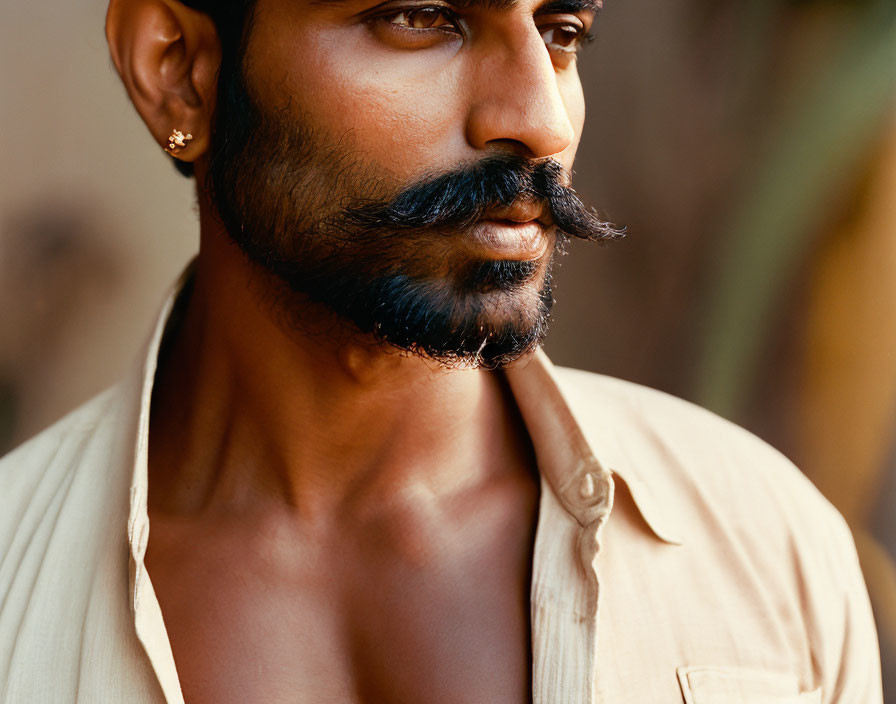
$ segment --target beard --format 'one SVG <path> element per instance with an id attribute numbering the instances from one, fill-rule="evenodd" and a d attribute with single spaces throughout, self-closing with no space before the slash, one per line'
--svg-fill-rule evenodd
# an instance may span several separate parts
<path id="1" fill-rule="evenodd" d="M 322 305 L 377 342 L 451 366 L 501 368 L 533 350 L 545 338 L 552 306 L 552 265 L 569 237 L 604 241 L 622 235 L 581 202 L 572 189 L 564 185 L 565 171 L 555 160 L 530 160 L 513 154 L 493 155 L 448 172 L 430 174 L 407 186 L 389 183 L 378 165 L 364 161 L 362 152 L 342 140 L 327 140 L 285 109 L 265 109 L 252 96 L 240 66 L 229 72 L 223 65 L 211 148 L 207 188 L 225 230 L 251 262 L 295 294 L 278 302 L 294 325 L 301 328 L 301 309 L 310 301 Z M 476 257 L 461 245 L 473 227 L 494 210 L 521 201 L 538 201 L 550 214 L 549 249 L 538 262 Z"/>

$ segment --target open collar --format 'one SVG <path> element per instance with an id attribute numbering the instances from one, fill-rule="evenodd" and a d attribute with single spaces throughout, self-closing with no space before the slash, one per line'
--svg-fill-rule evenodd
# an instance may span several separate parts
<path id="1" fill-rule="evenodd" d="M 617 477 L 625 483 L 642 518 L 655 536 L 666 543 L 683 545 L 680 526 L 675 514 L 675 507 L 659 501 L 648 467 L 640 467 L 624 449 L 617 431 L 619 421 L 610 405 L 597 398 L 589 400 L 587 406 L 572 403 L 563 392 L 556 368 L 540 348 L 528 359 L 509 368 L 505 374 L 517 402 L 533 443 L 540 471 L 564 508 L 584 527 L 592 523 L 599 506 L 612 499 L 613 477 Z"/>

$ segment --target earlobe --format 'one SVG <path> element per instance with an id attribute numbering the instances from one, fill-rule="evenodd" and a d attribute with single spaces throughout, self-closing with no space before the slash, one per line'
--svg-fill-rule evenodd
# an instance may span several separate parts
<path id="1" fill-rule="evenodd" d="M 206 151 L 214 105 L 217 69 L 220 62 L 220 50 L 214 26 L 208 15 L 190 9 L 175 0 L 111 0 L 106 20 L 106 33 L 113 61 L 134 105 L 158 144 L 171 154 L 184 161 L 194 161 Z M 170 138 L 175 130 L 193 137 L 176 150 L 169 150 Z"/>

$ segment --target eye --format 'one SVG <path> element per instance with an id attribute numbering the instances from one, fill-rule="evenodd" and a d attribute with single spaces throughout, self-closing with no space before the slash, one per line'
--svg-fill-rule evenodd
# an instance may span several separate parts
<path id="1" fill-rule="evenodd" d="M 435 6 L 425 6 L 416 8 L 402 10 L 382 18 L 391 25 L 412 30 L 427 30 L 458 31 L 455 18 L 448 10 Z"/>
<path id="2" fill-rule="evenodd" d="M 584 28 L 580 26 L 572 24 L 565 24 L 550 26 L 542 30 L 541 35 L 548 49 L 565 53 L 566 54 L 575 54 L 582 45 L 592 40 L 592 36 L 588 34 Z"/>

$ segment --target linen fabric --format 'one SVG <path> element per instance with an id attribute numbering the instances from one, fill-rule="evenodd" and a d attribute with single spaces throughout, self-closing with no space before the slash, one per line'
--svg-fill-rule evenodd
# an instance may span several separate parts
<path id="1" fill-rule="evenodd" d="M 531 588 L 532 685 L 535 704 L 722 704 L 877 704 L 882 702 L 879 653 L 869 602 L 850 533 L 841 516 L 783 456 L 743 430 L 695 406 L 653 390 L 596 374 L 555 368 L 541 351 L 505 372 L 535 449 L 541 485 Z M 0 702 L 7 704 L 81 703 L 180 704 L 183 699 L 163 617 L 143 561 L 151 530 L 147 514 L 147 452 L 150 400 L 160 340 L 182 280 L 170 294 L 133 372 L 122 381 L 0 460 Z"/>

